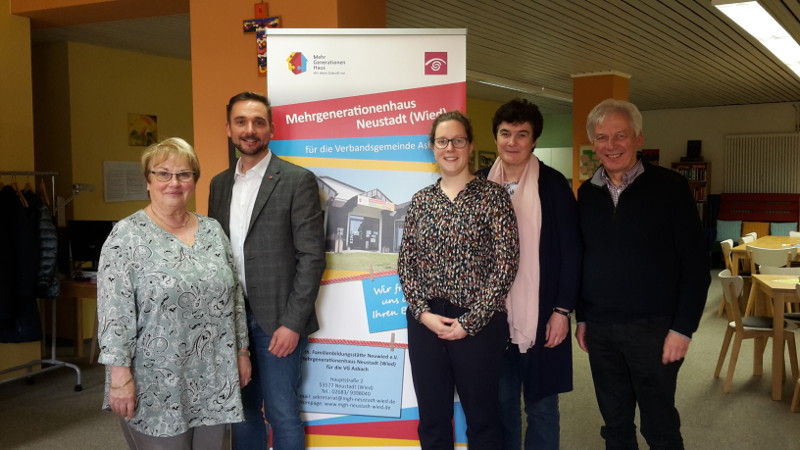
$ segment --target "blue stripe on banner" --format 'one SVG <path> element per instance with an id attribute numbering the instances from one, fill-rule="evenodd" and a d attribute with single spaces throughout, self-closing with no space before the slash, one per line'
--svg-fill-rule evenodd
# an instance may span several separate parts
<path id="1" fill-rule="evenodd" d="M 433 154 L 429 147 L 427 135 L 411 135 L 409 136 L 389 136 L 317 139 L 279 140 L 272 140 L 269 147 L 277 156 L 292 157 L 316 157 L 320 158 L 415 162 L 434 162 Z"/>

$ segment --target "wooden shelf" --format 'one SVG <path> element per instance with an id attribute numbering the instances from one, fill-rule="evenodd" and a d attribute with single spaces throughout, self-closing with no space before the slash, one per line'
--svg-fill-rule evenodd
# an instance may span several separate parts
<path id="1" fill-rule="evenodd" d="M 706 228 L 709 224 L 707 222 L 707 211 L 708 183 L 711 177 L 711 164 L 708 162 L 699 161 L 697 162 L 672 162 L 672 168 L 686 177 L 693 194 L 694 198 L 698 205 L 698 210 L 701 220 Z"/>

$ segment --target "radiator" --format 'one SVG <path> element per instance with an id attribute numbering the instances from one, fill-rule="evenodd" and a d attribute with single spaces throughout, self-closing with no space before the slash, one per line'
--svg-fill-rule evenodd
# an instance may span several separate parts
<path id="1" fill-rule="evenodd" d="M 800 193 L 800 133 L 783 133 L 781 134 L 737 135 L 726 136 L 724 153 L 725 169 L 724 192 L 753 193 Z"/>

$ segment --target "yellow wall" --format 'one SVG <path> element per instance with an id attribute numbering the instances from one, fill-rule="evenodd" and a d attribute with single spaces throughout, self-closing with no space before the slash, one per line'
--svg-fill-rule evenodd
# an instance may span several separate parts
<path id="1" fill-rule="evenodd" d="M 0 171 L 34 171 L 33 138 L 33 112 L 31 100 L 32 93 L 29 19 L 9 15 L 9 0 L 0 0 L 0 81 L 0 139 L 2 147 L 0 154 Z M 20 344 L 0 344 L 0 370 L 23 364 L 39 358 L 40 341 Z M 22 370 L 1 376 L 0 379 L 9 378 L 23 373 Z M 9 177 L 3 177 L 2 181 L 10 181 Z"/>
<path id="2" fill-rule="evenodd" d="M 474 135 L 474 145 L 475 151 L 490 151 L 496 154 L 496 146 L 492 130 L 492 120 L 495 113 L 502 103 L 471 98 L 467 98 L 467 113 L 472 123 Z"/>
<path id="3" fill-rule="evenodd" d="M 496 158 L 497 152 L 496 145 L 492 131 L 492 119 L 497 109 L 501 106 L 501 102 L 495 102 L 484 100 L 471 98 L 467 98 L 467 114 L 472 124 L 474 137 L 473 171 L 478 169 L 478 152 L 491 152 Z"/>
<path id="4" fill-rule="evenodd" d="M 0 0 L 0 81 L 0 135 L 3 149 L 0 153 L 0 170 L 34 170 L 33 145 L 33 113 L 31 101 L 32 93 L 29 19 L 8 15 L 9 0 Z"/>
<path id="5" fill-rule="evenodd" d="M 107 0 L 11 0 L 11 13 L 28 17 L 32 19 L 31 25 L 33 29 L 41 28 L 62 27 L 108 21 L 112 21 L 189 13 L 189 0 L 131 0 L 127 1 Z"/>
<path id="6" fill-rule="evenodd" d="M 82 192 L 71 204 L 73 219 L 90 220 L 117 220 L 123 218 L 146 205 L 146 201 L 105 203 L 103 185 L 103 161 L 137 161 L 145 147 L 128 145 L 127 113 L 149 114 L 158 116 L 158 139 L 177 136 L 193 143 L 191 61 L 118 50 L 71 42 L 35 48 L 37 131 L 37 168 L 41 171 L 47 163 L 55 165 L 46 169 L 61 172 L 57 194 L 66 198 L 71 194 L 70 187 L 72 183 L 93 184 L 97 189 L 93 192 Z"/>
<path id="7" fill-rule="evenodd" d="M 58 172 L 56 179 L 56 192 L 62 196 L 67 196 L 71 190 L 72 180 L 69 105 L 70 94 L 69 89 L 68 62 L 67 43 L 60 43 L 44 46 L 35 46 L 32 52 L 33 80 L 33 101 L 35 133 L 34 139 L 36 171 Z M 66 210 L 71 218 L 71 203 Z"/>

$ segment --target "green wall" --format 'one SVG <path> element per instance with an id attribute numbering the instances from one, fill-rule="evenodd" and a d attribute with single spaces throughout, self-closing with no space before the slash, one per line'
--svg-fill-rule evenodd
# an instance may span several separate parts
<path id="1" fill-rule="evenodd" d="M 543 132 L 538 141 L 537 148 L 553 148 L 572 147 L 572 115 L 568 114 L 549 115 L 545 114 L 544 121 Z"/>

